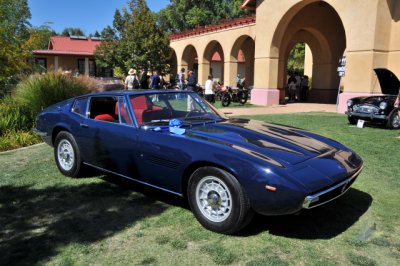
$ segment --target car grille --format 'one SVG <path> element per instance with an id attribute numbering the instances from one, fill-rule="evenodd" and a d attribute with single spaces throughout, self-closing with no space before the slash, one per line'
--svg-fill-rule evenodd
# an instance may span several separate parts
<path id="1" fill-rule="evenodd" d="M 362 167 L 357 171 L 357 172 L 350 177 L 343 181 L 339 183 L 312 195 L 307 196 L 304 201 L 303 204 L 303 208 L 310 209 L 321 205 L 333 200 L 342 195 L 349 189 L 354 182 L 361 171 Z"/>
<path id="2" fill-rule="evenodd" d="M 354 106 L 353 109 L 354 111 L 362 113 L 369 113 L 367 114 L 373 113 L 377 113 L 379 112 L 379 108 L 372 106 Z"/>

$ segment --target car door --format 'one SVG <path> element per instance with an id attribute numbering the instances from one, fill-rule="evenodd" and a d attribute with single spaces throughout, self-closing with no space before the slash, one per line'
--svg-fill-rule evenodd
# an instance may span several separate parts
<path id="1" fill-rule="evenodd" d="M 138 162 L 138 168 L 142 181 L 176 194 L 181 194 L 181 177 L 186 166 L 191 160 L 190 156 L 186 151 L 191 145 L 185 136 L 176 135 L 171 133 L 168 131 L 158 131 L 139 129 Z"/>
<path id="2" fill-rule="evenodd" d="M 89 105 L 89 116 L 81 125 L 81 131 L 80 135 L 86 145 L 85 150 L 87 150 L 85 161 L 87 164 L 119 174 L 132 177 L 137 177 L 138 173 L 137 171 L 136 162 L 138 139 L 138 128 L 132 124 L 132 117 L 128 109 L 128 105 L 124 96 L 115 96 L 111 95 L 107 96 L 91 97 Z"/>

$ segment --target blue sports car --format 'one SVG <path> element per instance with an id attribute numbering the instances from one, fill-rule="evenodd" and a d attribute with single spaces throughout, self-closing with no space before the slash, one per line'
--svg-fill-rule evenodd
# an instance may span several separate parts
<path id="1" fill-rule="evenodd" d="M 340 196 L 348 190 L 362 169 L 363 163 L 358 155 L 340 143 L 303 129 L 245 119 L 227 118 L 210 104 L 193 92 L 181 91 L 147 91 L 106 92 L 80 96 L 51 106 L 41 112 L 37 118 L 35 132 L 41 135 L 46 143 L 54 147 L 55 161 L 62 174 L 74 177 L 81 175 L 84 168 L 91 167 L 169 192 L 186 198 L 195 216 L 202 225 L 212 231 L 228 234 L 236 232 L 248 224 L 255 212 L 265 215 L 280 215 L 296 213 L 303 209 L 309 209 L 328 202 Z"/>

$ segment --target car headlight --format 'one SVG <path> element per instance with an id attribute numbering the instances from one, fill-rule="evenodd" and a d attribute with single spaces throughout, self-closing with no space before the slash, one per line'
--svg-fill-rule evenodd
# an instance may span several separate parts
<path id="1" fill-rule="evenodd" d="M 379 108 L 383 110 L 387 108 L 388 105 L 387 102 L 381 102 L 379 106 Z"/>
<path id="2" fill-rule="evenodd" d="M 349 107 L 353 105 L 353 101 L 350 99 L 348 100 L 347 101 L 347 106 Z"/>

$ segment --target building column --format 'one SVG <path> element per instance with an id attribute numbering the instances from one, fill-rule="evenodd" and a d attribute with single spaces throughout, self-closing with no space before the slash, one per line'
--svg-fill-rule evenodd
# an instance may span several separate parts
<path id="1" fill-rule="evenodd" d="M 85 59 L 85 63 L 84 67 L 85 65 L 85 70 L 84 74 L 87 76 L 89 76 L 89 59 L 87 56 Z"/>
<path id="2" fill-rule="evenodd" d="M 60 57 L 56 56 L 54 58 L 54 71 L 58 71 L 59 65 L 59 58 Z"/>
<path id="3" fill-rule="evenodd" d="M 309 78 L 312 77 L 313 65 L 313 60 L 312 53 L 310 48 L 306 43 L 305 45 L 305 50 L 304 67 L 304 75 L 307 75 Z"/>
<path id="4" fill-rule="evenodd" d="M 237 85 L 236 82 L 236 78 L 238 71 L 238 66 L 237 62 L 233 62 L 232 61 L 228 62 L 225 62 L 224 65 L 224 85 L 233 87 Z"/>
<path id="5" fill-rule="evenodd" d="M 277 88 L 277 84 L 278 70 L 279 60 L 276 58 L 255 58 L 255 74 L 254 87 L 251 92 L 251 103 L 257 105 L 262 105 L 266 106 L 275 105 L 279 104 L 279 91 Z"/>
<path id="6" fill-rule="evenodd" d="M 210 70 L 210 63 L 202 62 L 199 61 L 198 66 L 198 75 L 197 77 L 198 83 L 202 85 L 203 86 L 205 85 L 205 81 L 209 78 L 208 77 Z"/>

